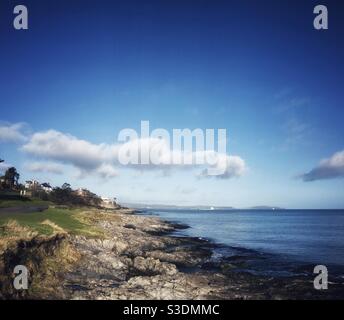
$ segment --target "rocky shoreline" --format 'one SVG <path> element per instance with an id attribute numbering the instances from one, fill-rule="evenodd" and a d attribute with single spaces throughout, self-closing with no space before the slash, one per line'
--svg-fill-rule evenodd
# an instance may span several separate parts
<path id="1" fill-rule="evenodd" d="M 110 239 L 102 240 L 95 240 L 79 237 L 73 238 L 73 244 L 83 257 L 82 261 L 74 271 L 67 274 L 66 280 L 63 285 L 68 297 L 72 299 L 322 299 L 343 297 L 342 285 L 332 286 L 331 290 L 324 292 L 320 292 L 314 289 L 312 279 L 306 277 L 279 278 L 255 276 L 248 273 L 235 271 L 243 262 L 243 257 L 236 256 L 226 259 L 214 261 L 212 255 L 216 244 L 203 239 L 174 236 L 170 236 L 173 231 L 187 226 L 165 222 L 156 217 L 137 215 L 131 210 L 119 210 L 113 214 L 119 219 L 114 222 L 100 219 L 97 224 L 110 235 Z"/>
<path id="2" fill-rule="evenodd" d="M 225 298 L 222 291 L 225 283 L 219 283 L 224 279 L 219 275 L 213 274 L 186 272 L 180 272 L 181 268 L 192 269 L 209 259 L 212 253 L 210 246 L 207 242 L 196 239 L 169 236 L 168 234 L 185 226 L 167 223 L 155 217 L 147 217 L 136 215 L 130 210 L 119 210 L 114 214 L 118 220 L 114 222 L 99 219 L 99 226 L 113 236 L 108 239 L 90 239 L 83 237 L 76 237 L 72 239 L 73 244 L 83 257 L 75 270 L 67 274 L 64 285 L 68 297 L 74 299 L 190 299 Z"/>
<path id="3" fill-rule="evenodd" d="M 54 299 L 209 299 L 338 299 L 344 298 L 343 283 L 331 284 L 329 290 L 321 291 L 313 289 L 313 279 L 307 276 L 290 277 L 280 278 L 256 276 L 239 270 L 246 258 L 239 255 L 213 260 L 213 252 L 217 245 L 208 240 L 171 235 L 175 231 L 186 226 L 163 221 L 157 217 L 138 215 L 131 209 L 104 210 L 94 209 L 86 213 L 92 224 L 104 231 L 104 237 L 99 238 L 67 235 L 55 235 L 55 240 L 50 240 L 53 245 L 53 249 L 42 242 L 22 244 L 18 246 L 33 249 L 30 259 L 27 249 L 15 252 L 3 261 L 8 261 L 8 269 L 20 257 L 22 263 L 30 263 L 33 255 L 37 261 L 37 256 L 51 255 L 50 263 L 55 263 L 57 268 L 42 262 L 36 266 L 35 273 L 40 275 L 39 288 L 30 292 L 30 296 L 17 296 L 14 298 Z M 42 273 L 42 264 L 49 266 Z M 61 255 L 56 255 L 62 246 Z M 65 259 L 67 254 L 69 258 L 66 263 Z M 22 257 L 26 255 L 26 260 Z"/>

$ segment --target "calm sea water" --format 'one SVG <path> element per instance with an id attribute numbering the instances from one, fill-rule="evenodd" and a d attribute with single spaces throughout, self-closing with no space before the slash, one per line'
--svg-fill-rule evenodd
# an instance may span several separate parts
<path id="1" fill-rule="evenodd" d="M 265 255 L 267 259 L 260 263 L 255 263 L 256 269 L 264 270 L 271 269 L 282 271 L 287 270 L 286 265 L 321 264 L 332 266 L 343 272 L 344 268 L 344 210 L 230 210 L 226 211 L 222 210 L 159 210 L 155 209 L 147 211 L 151 214 L 158 215 L 164 219 L 170 221 L 184 223 L 191 227 L 178 232 L 188 236 L 207 238 L 217 243 L 226 245 L 228 254 L 237 254 L 237 252 L 230 253 L 230 250 L 246 250 Z"/>

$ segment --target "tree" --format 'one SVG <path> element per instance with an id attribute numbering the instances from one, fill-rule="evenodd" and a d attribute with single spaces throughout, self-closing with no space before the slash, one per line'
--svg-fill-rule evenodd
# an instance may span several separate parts
<path id="1" fill-rule="evenodd" d="M 6 170 L 4 178 L 5 179 L 5 183 L 9 186 L 10 189 L 13 189 L 17 184 L 18 186 L 18 182 L 20 175 L 17 171 L 15 167 L 11 167 Z"/>
<path id="2" fill-rule="evenodd" d="M 64 183 L 61 188 L 64 190 L 70 190 L 71 192 L 71 185 L 68 183 Z"/>
<path id="3" fill-rule="evenodd" d="M 2 159 L 0 159 L 0 163 L 4 162 L 4 160 Z"/>

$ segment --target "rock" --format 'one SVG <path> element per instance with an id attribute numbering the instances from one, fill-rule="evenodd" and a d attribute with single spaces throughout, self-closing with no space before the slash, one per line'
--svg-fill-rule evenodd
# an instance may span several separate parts
<path id="1" fill-rule="evenodd" d="M 194 267 L 201 263 L 204 259 L 204 257 L 202 257 L 198 254 L 196 254 L 200 252 L 192 252 L 187 250 L 179 251 L 178 250 L 171 252 L 167 252 L 160 250 L 154 250 L 149 252 L 148 253 L 147 251 L 146 256 L 155 258 L 156 259 L 167 262 L 175 264 L 179 266 L 188 267 Z"/>
<path id="2" fill-rule="evenodd" d="M 125 252 L 127 251 L 128 247 L 128 243 L 125 242 L 118 239 L 115 241 L 113 246 L 112 249 L 112 250 L 115 254 L 120 255 Z"/>
<path id="3" fill-rule="evenodd" d="M 126 224 L 122 227 L 135 230 L 136 228 L 136 226 L 132 224 Z"/>
<path id="4" fill-rule="evenodd" d="M 141 273 L 145 275 L 156 275 L 161 274 L 172 275 L 177 273 L 177 269 L 175 265 L 168 263 L 164 262 L 160 262 L 160 260 L 152 258 L 136 257 L 133 261 L 132 269 L 134 273 L 137 272 Z"/>

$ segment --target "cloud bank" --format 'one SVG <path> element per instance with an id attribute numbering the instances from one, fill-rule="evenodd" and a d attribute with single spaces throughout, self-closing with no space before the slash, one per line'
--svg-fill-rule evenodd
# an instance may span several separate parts
<path id="1" fill-rule="evenodd" d="M 180 158 L 182 153 L 172 150 L 169 145 L 165 140 L 156 138 L 147 138 L 132 140 L 123 143 L 115 144 L 95 144 L 55 130 L 49 130 L 47 131 L 34 133 L 29 139 L 21 148 L 22 151 L 35 157 L 49 161 L 72 165 L 80 170 L 80 176 L 86 175 L 92 173 L 104 178 L 112 178 L 118 175 L 118 169 L 123 167 L 141 170 L 165 170 L 192 169 L 201 167 L 195 160 L 204 157 L 214 157 L 217 159 L 216 163 L 208 165 L 204 165 L 200 175 L 203 177 L 208 177 L 216 175 L 218 178 L 227 179 L 243 175 L 246 169 L 244 160 L 237 156 L 231 156 L 224 154 L 220 154 L 213 151 L 202 151 L 183 153 L 183 156 L 187 163 L 181 163 L 171 160 Z M 155 161 L 133 163 L 123 164 L 123 158 L 128 154 L 136 156 L 140 160 L 149 158 L 153 151 L 155 157 Z M 54 168 L 35 164 L 32 169 L 49 171 Z"/>
<path id="2" fill-rule="evenodd" d="M 320 162 L 318 166 L 317 166 L 307 173 L 301 175 L 300 177 L 303 181 L 308 182 L 319 180 L 339 178 L 344 178 L 344 150 L 334 153 L 329 159 L 324 159 Z"/>

